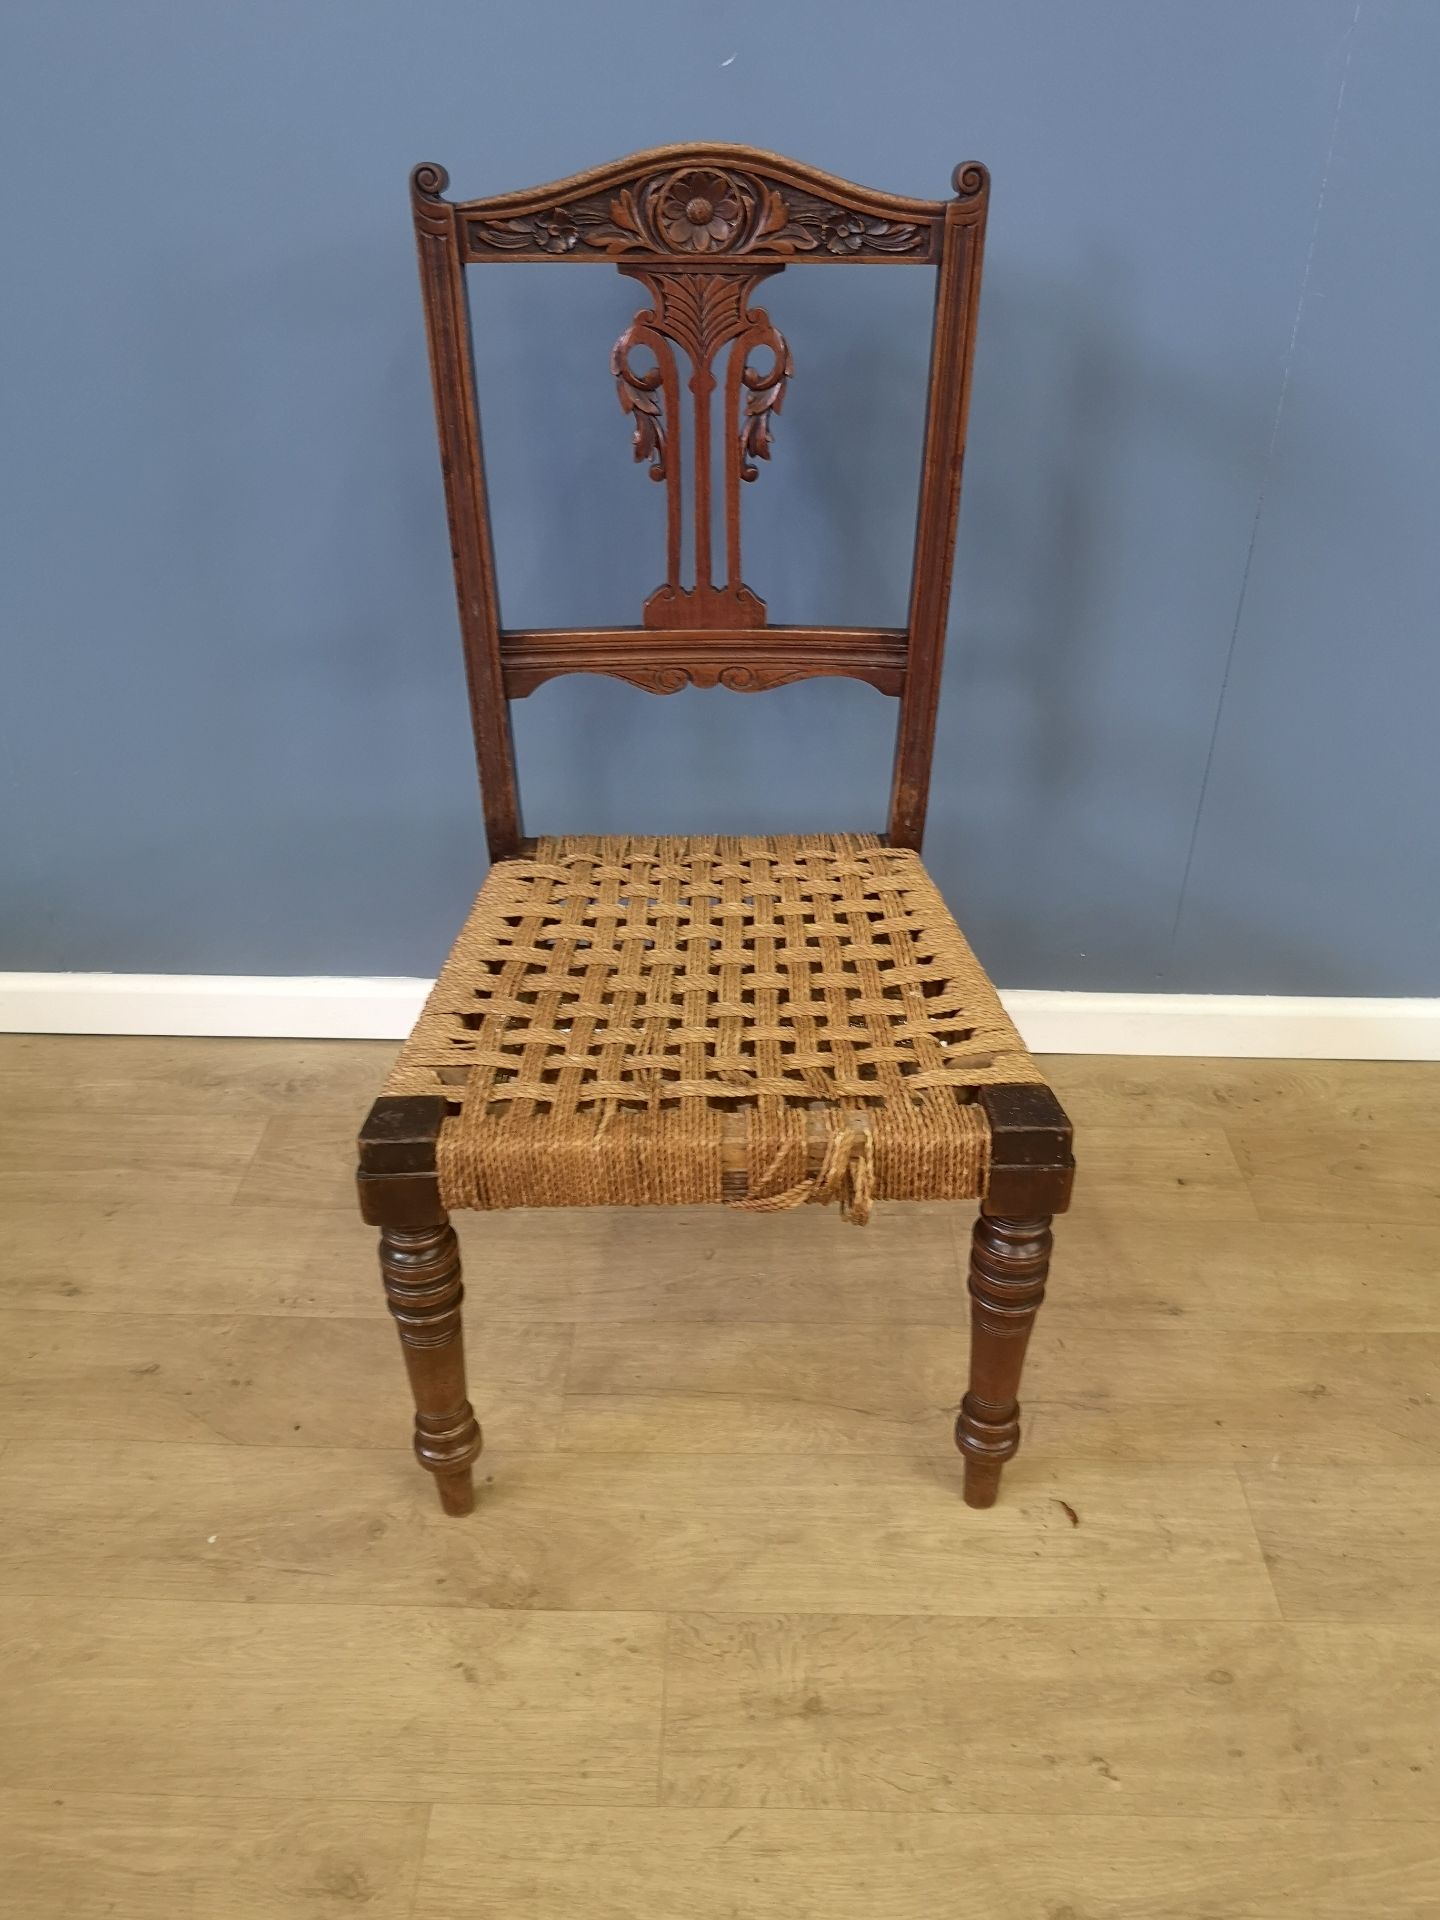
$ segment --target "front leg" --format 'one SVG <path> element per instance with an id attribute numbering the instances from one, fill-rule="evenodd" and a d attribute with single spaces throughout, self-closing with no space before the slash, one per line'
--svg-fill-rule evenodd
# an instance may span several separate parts
<path id="1" fill-rule="evenodd" d="M 396 1322 L 416 1408 L 414 1444 L 417 1457 L 436 1477 L 441 1505 L 451 1515 L 468 1514 L 474 1503 L 472 1467 L 482 1448 L 482 1435 L 467 1396 L 463 1345 L 461 1268 L 457 1238 L 447 1222 L 415 1228 L 385 1227 L 380 1237 L 380 1259 L 388 1307 Z"/>
<path id="2" fill-rule="evenodd" d="M 1029 1336 L 1044 1294 L 1052 1243 L 1049 1214 L 1022 1220 L 993 1216 L 982 1210 L 974 1226 L 969 1277 L 972 1337 L 969 1383 L 956 1424 L 956 1442 L 965 1458 L 964 1499 L 976 1509 L 994 1505 L 1002 1467 L 1018 1450 L 1020 1435 L 1018 1392 Z"/>
<path id="3" fill-rule="evenodd" d="M 461 1310 L 463 1294 L 458 1244 L 440 1195 L 436 1166 L 436 1144 L 445 1114 L 444 1100 L 430 1096 L 382 1096 L 373 1106 L 360 1135 L 358 1188 L 362 1217 L 380 1229 L 380 1261 L 387 1302 L 396 1322 L 416 1409 L 414 1444 L 419 1460 L 436 1478 L 442 1506 L 448 1514 L 465 1514 L 473 1507 L 472 1464 L 481 1451 L 481 1434 L 466 1392 Z"/>

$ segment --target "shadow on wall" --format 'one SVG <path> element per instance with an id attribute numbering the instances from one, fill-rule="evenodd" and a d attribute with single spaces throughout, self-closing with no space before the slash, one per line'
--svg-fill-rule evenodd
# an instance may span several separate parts
<path id="1" fill-rule="evenodd" d="M 1008 983 L 1146 987 L 1162 979 L 1276 398 L 1238 368 L 1201 386 L 1143 351 L 1126 330 L 1132 295 L 1116 262 L 1097 261 L 1088 281 L 1043 282 L 993 252 L 984 305 L 927 860 L 993 971 Z M 277 949 L 277 923 L 304 929 L 287 968 L 328 970 L 332 927 L 365 922 L 379 875 L 392 903 L 367 952 L 347 944 L 355 971 L 428 971 L 452 933 L 481 849 L 437 464 L 413 281 L 398 262 L 340 303 L 310 255 L 274 291 L 275 338 L 247 342 L 201 326 L 161 345 L 181 370 L 168 445 L 190 447 L 169 526 L 210 529 L 153 557 L 205 615 L 209 657 L 164 663 L 202 678 L 215 729 L 173 747 L 194 802 L 175 844 L 134 853 L 170 865 L 178 900 L 203 893 L 216 862 L 232 877 L 233 916 L 170 965 L 240 969 Z M 901 623 L 908 589 L 933 280 L 924 272 L 794 270 L 766 284 L 763 304 L 788 335 L 797 361 L 770 464 L 745 492 L 746 575 L 780 621 Z M 504 613 L 514 625 L 633 619 L 661 572 L 663 495 L 632 462 L 608 367 L 608 349 L 643 295 L 615 272 L 508 267 L 470 275 Z M 884 824 L 895 707 L 866 686 L 827 680 L 755 697 L 692 692 L 660 700 L 613 681 L 580 677 L 546 686 L 514 710 L 530 830 L 783 831 Z M 1258 898 L 1253 941 L 1274 954 L 1283 938 Z M 206 414 L 197 401 L 223 366 L 230 403 Z M 353 269 L 365 250 L 337 246 L 335 286 Z M 224 286 L 201 291 L 213 321 L 224 316 Z M 266 356 L 284 353 L 295 377 L 280 387 Z"/>
<path id="2" fill-rule="evenodd" d="M 1096 260 L 1086 282 L 1038 281 L 1003 260 L 992 263 L 984 306 L 927 859 L 994 969 L 1018 985 L 1089 972 L 1093 986 L 1154 986 L 1163 976 L 1245 564 L 1275 391 L 1220 368 L 1204 388 L 1146 353 L 1125 329 L 1132 294 L 1116 262 Z M 839 276 L 801 268 L 766 284 L 765 306 L 790 339 L 796 362 L 771 464 L 744 494 L 746 574 L 779 621 L 902 623 L 908 591 L 932 289 L 929 276 L 876 269 Z M 554 682 L 515 710 L 530 821 L 542 831 L 589 823 L 605 831 L 805 830 L 883 823 L 895 709 L 856 683 L 823 681 L 754 698 L 688 693 L 661 702 L 611 681 Z M 631 621 L 659 574 L 660 492 L 632 467 L 604 362 L 609 340 L 634 312 L 634 289 L 606 273 L 571 273 L 575 294 L 547 304 L 536 270 L 520 298 L 497 287 L 478 355 L 507 619 L 544 624 L 591 619 Z"/>
<path id="3" fill-rule="evenodd" d="M 1157 358 L 1131 331 L 1133 293 L 1118 262 L 1096 258 L 1085 281 L 1040 282 L 1004 263 L 990 275 L 983 312 L 927 859 L 954 906 L 967 917 L 990 967 L 1009 984 L 1045 986 L 1058 978 L 1099 990 L 1162 985 L 1251 541 L 1278 388 L 1241 364 L 1204 382 Z M 1281 929 L 1259 922 L 1253 940 L 1272 947 Z"/>

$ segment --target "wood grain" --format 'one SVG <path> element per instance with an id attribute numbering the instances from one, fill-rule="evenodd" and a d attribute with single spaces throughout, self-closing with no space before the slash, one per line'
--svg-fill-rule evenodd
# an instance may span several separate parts
<path id="1" fill-rule="evenodd" d="M 1022 1400 L 1027 1431 L 1048 1466 L 1079 1460 L 1254 1460 L 1406 1462 L 1440 1454 L 1440 1335 L 1426 1333 L 1302 1334 L 1081 1324 L 1074 1315 L 1055 1328 L 1040 1315 Z M 577 1327 L 561 1425 L 561 1445 L 576 1449 L 669 1452 L 943 1453 L 965 1375 L 966 1337 L 956 1326 L 896 1325 L 879 1338 L 869 1328 L 734 1323 L 713 1327 L 700 1342 L 687 1322 Z"/>
<path id="2" fill-rule="evenodd" d="M 1436 1123 L 1436 1068 L 1430 1063 L 1383 1061 L 1306 1061 L 1083 1055 L 1048 1055 L 1045 1070 L 1078 1126 L 1185 1126 L 1198 1122 L 1233 1127 L 1308 1124 L 1333 1127 L 1433 1127 Z"/>
<path id="3" fill-rule="evenodd" d="M 12 1200 L 66 1202 L 79 1186 L 87 1201 L 125 1201 L 160 1174 L 173 1204 L 231 1201 L 259 1144 L 263 1122 L 255 1115 L 135 1113 L 122 1116 L 69 1109 L 58 1099 L 46 1107 L 0 1105 L 0 1204 L 8 1207 Z"/>
<path id="4" fill-rule="evenodd" d="M 1321 1468 L 1266 1465 L 1244 1468 L 1241 1478 L 1268 1569 L 1285 1617 L 1292 1620 L 1433 1623 L 1440 1586 L 1440 1474 L 1434 1466 L 1374 1467 L 1341 1476 Z"/>
<path id="5" fill-rule="evenodd" d="M 128 1792 L 324 1796 L 342 1781 L 349 1798 L 407 1802 L 472 1797 L 531 1802 L 652 1803 L 659 1727 L 662 1627 L 653 1616 L 416 1608 L 269 1606 L 11 1598 L 0 1601 L 0 1721 L 7 1729 L 0 1784 L 50 1791 L 104 1791 L 122 1768 Z"/>
<path id="6" fill-rule="evenodd" d="M 360 1802 L 73 1792 L 0 1792 L 0 1845 L 4 1851 L 7 1906 L 26 1920 L 227 1920 L 333 1920 L 363 1912 L 369 1920 L 409 1920 L 429 1812 L 424 1804 L 386 1806 Z"/>
<path id="7" fill-rule="evenodd" d="M 1215 1220 L 1256 1220 L 1260 1215 L 1224 1128 L 1193 1122 L 1186 1125 L 1090 1125 L 1084 1130 L 1084 1179 L 1077 1184 L 1073 1218 L 1134 1219 L 1150 1216 Z"/>
<path id="8" fill-rule="evenodd" d="M 952 1424 L 966 1377 L 967 1338 L 963 1326 L 894 1326 L 880 1339 L 865 1325 L 831 1328 L 811 1323 L 716 1324 L 701 1341 L 684 1321 L 636 1326 L 577 1326 L 564 1403 L 561 1443 L 568 1448 L 660 1452 L 784 1452 L 949 1454 Z"/>
<path id="9" fill-rule="evenodd" d="M 22 1108 L 120 1114 L 137 1112 L 256 1115 L 262 1120 L 289 1106 L 340 1115 L 364 1112 L 397 1051 L 392 1042 L 255 1038 L 0 1034 L 0 1099 L 10 1113 Z"/>
<path id="10" fill-rule="evenodd" d="M 477 1522 L 458 1529 L 418 1498 L 407 1454 L 149 1444 L 111 1446 L 103 1480 L 86 1473 L 84 1448 L 15 1440 L 0 1465 L 0 1590 L 61 1596 L 78 1591 L 132 1597 L 598 1610 L 727 1608 L 1131 1616 L 1275 1618 L 1278 1614 L 1241 1491 L 1229 1469 L 1072 1468 L 1057 1480 L 1016 1467 L 1010 1497 L 985 1520 L 958 1514 L 960 1461 L 847 1460 L 842 1474 L 820 1459 L 485 1454 Z"/>
<path id="11" fill-rule="evenodd" d="M 289 1109 L 267 1121 L 234 1197 L 240 1204 L 283 1205 L 299 1209 L 341 1209 L 353 1213 L 355 1208 L 354 1170 L 356 1125 L 353 1116 L 342 1118 L 331 1113 Z"/>
<path id="12" fill-rule="evenodd" d="M 1277 1920 L 1430 1920 L 1440 1899 L 1440 1827 L 1350 1820 L 992 1816 L 982 1821 L 946 1815 L 767 1811 L 498 1811 L 455 1806 L 436 1809 L 418 1895 L 425 1920 L 630 1920 L 682 1911 L 693 1920 L 935 1920 L 939 1914 L 991 1920 Z"/>
<path id="13" fill-rule="evenodd" d="M 332 1180 L 392 1049 L 299 1043 L 106 1040 L 0 1037 L 0 1097 L 11 1131 L 0 1298 L 0 1835 L 7 1912 L 72 1920 L 303 1920 L 362 1910 L 388 1920 L 613 1920 L 682 1909 L 700 1920 L 922 1920 L 973 1908 L 996 1920 L 1427 1920 L 1440 1909 L 1436 1584 L 1440 1225 L 1427 1212 L 1424 1129 L 1440 1108 L 1440 1069 L 1321 1063 L 1077 1061 L 1056 1075 L 1104 1150 L 1064 1221 L 1021 1395 L 1026 1439 L 993 1512 L 969 1513 L 946 1429 L 965 1380 L 969 1208 L 882 1208 L 862 1235 L 811 1209 L 766 1219 L 707 1209 L 464 1218 L 473 1392 L 489 1439 L 473 1518 L 446 1520 L 404 1448 L 409 1407 L 368 1232 Z M 1403 1139 L 1389 1187 L 1355 1139 Z"/>
<path id="14" fill-rule="evenodd" d="M 963 1243 L 968 1243 L 971 1211 L 960 1206 L 881 1205 L 837 1261 L 833 1219 L 819 1208 L 757 1218 L 720 1208 L 524 1211 L 455 1217 L 467 1274 L 468 1314 L 487 1324 L 508 1319 L 601 1323 L 692 1322 L 966 1325 Z M 1440 1331 L 1440 1227 L 1338 1221 L 1321 1224 L 1071 1216 L 1061 1222 L 1041 1338 L 1065 1322 L 1293 1331 Z M 0 1268 L 0 1306 L 54 1311 L 352 1316 L 382 1311 L 373 1277 L 374 1235 L 350 1206 L 313 1210 L 269 1204 L 167 1204 L 159 1171 L 126 1202 L 16 1200 L 6 1206 L 7 1256 Z"/>
<path id="15" fill-rule="evenodd" d="M 1217 1330 L 1313 1333 L 1325 1331 L 1387 1332 L 1440 1330 L 1440 1291 L 1432 1282 L 1440 1267 L 1440 1228 L 1417 1224 L 1337 1221 L 1266 1223 L 1191 1218 L 1122 1217 L 1117 1213 L 1099 1220 L 1071 1215 L 1065 1219 L 1042 1327 L 1047 1336 L 1059 1331 L 1057 1325 Z M 957 1241 L 965 1226 L 955 1221 Z"/>
<path id="16" fill-rule="evenodd" d="M 959 504 L 989 188 L 985 166 L 966 161 L 953 169 L 949 201 L 898 200 L 747 146 L 693 144 L 652 149 L 543 188 L 459 202 L 444 198 L 450 179 L 443 166 L 425 161 L 411 170 L 411 199 L 474 737 L 492 859 L 514 855 L 522 837 L 509 702 L 559 672 L 610 673 L 659 695 L 695 685 L 753 692 L 816 676 L 853 673 L 900 700 L 887 836 L 895 846 L 920 847 L 927 804 Z M 937 270 L 912 581 L 904 630 L 767 630 L 765 601 L 741 579 L 741 483 L 757 481 L 795 361 L 765 309 L 749 304 L 760 285 L 797 259 L 834 264 L 926 264 Z M 546 264 L 612 261 L 647 294 L 610 358 L 635 457 L 665 490 L 665 579 L 641 607 L 646 634 L 590 626 L 540 632 L 501 629 L 466 289 L 466 266 L 520 260 Z M 724 561 L 712 552 L 715 520 L 724 518 Z M 683 556 L 682 525 L 690 518 L 690 552 Z"/>
<path id="17" fill-rule="evenodd" d="M 720 1617 L 677 1619 L 669 1641 L 664 1782 L 666 1800 L 681 1804 L 1012 1813 L 1257 1814 L 1333 1813 L 1368 1818 L 1427 1818 L 1440 1780 L 1440 1631 L 1133 1620 L 1120 1632 L 1104 1621 L 974 1621 L 963 1635 L 936 1619 Z"/>
<path id="18" fill-rule="evenodd" d="M 393 1447 L 408 1434 L 411 1418 L 392 1325 L 382 1310 L 378 1277 L 374 1318 L 348 1319 L 56 1313 L 0 1315 L 0 1435 L 33 1433 L 57 1405 L 81 1408 L 90 1438 L 275 1445 Z M 570 1333 L 569 1327 L 536 1323 L 501 1327 L 475 1342 L 473 1373 L 498 1442 L 543 1447 L 553 1443 Z"/>
<path id="19" fill-rule="evenodd" d="M 163 1173 L 157 1168 L 140 1196 L 124 1202 L 18 1201 L 5 1209 L 7 1257 L 0 1269 L 0 1308 L 65 1313 L 123 1312 L 143 1314 L 379 1317 L 384 1307 L 375 1272 L 375 1236 L 353 1209 L 329 1210 L 253 1205 L 166 1202 Z"/>
<path id="20" fill-rule="evenodd" d="M 1440 1458 L 1440 1426 L 1434 1410 L 1440 1391 L 1440 1336 L 1432 1333 L 1284 1333 L 1068 1326 L 1052 1334 L 1042 1321 L 1027 1382 L 1026 1410 L 1031 1438 L 1048 1459 L 1225 1459 L 1300 1464 L 1403 1463 Z"/>
<path id="21" fill-rule="evenodd" d="M 708 1324 L 726 1321 L 851 1323 L 968 1322 L 964 1262 L 956 1250 L 953 1226 L 958 1217 L 967 1231 L 972 1209 L 939 1203 L 899 1203 L 878 1205 L 866 1227 L 837 1260 L 833 1217 L 824 1208 L 802 1208 L 763 1217 L 719 1207 L 529 1211 L 455 1216 L 467 1272 L 468 1311 L 486 1315 L 621 1324 L 687 1321 Z"/>
<path id="22" fill-rule="evenodd" d="M 1276 1126 L 1230 1129 L 1230 1137 L 1262 1218 L 1273 1220 L 1331 1220 L 1412 1222 L 1440 1228 L 1440 1129 L 1430 1127 L 1376 1129 L 1342 1126 Z"/>

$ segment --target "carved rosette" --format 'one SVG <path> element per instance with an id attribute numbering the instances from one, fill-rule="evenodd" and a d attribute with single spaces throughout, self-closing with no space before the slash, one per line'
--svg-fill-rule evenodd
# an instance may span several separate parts
<path id="1" fill-rule="evenodd" d="M 845 257 L 864 255 L 931 257 L 933 225 L 899 220 L 844 207 L 818 194 L 741 169 L 696 165 L 658 171 L 618 190 L 584 195 L 566 204 L 506 218 L 469 217 L 464 226 L 470 254 L 537 253 L 559 256 L 585 248 L 610 257 L 645 254 L 710 260 L 759 253 L 782 259 L 806 255 Z"/>
<path id="2" fill-rule="evenodd" d="M 943 264 L 953 228 L 983 224 L 989 176 L 975 163 L 955 169 L 951 203 L 884 194 L 755 149 L 708 144 L 654 150 L 536 189 L 457 204 L 442 199 L 448 182 L 442 168 L 425 165 L 411 175 L 423 260 L 428 236 L 448 240 L 462 264 L 501 260 L 609 262 L 644 285 L 648 298 L 612 349 L 611 368 L 637 460 L 665 490 L 667 566 L 664 581 L 644 603 L 643 625 L 680 645 L 680 655 L 618 659 L 601 667 L 657 692 L 717 684 L 748 692 L 813 673 L 810 642 L 796 657 L 710 659 L 683 636 L 737 639 L 766 627 L 766 606 L 741 579 L 740 497 L 772 455 L 775 425 L 795 366 L 784 336 L 752 298 L 762 279 L 798 261 Z M 848 672 L 890 694 L 901 691 L 905 659 L 859 657 L 844 647 L 831 671 Z M 514 698 L 574 664 L 526 658 L 506 662 L 506 691 Z"/>

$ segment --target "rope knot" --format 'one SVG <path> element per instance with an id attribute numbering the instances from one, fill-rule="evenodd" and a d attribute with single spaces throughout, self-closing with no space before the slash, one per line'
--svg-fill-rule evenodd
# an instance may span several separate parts
<path id="1" fill-rule="evenodd" d="M 736 1209 L 757 1212 L 776 1212 L 807 1204 L 828 1204 L 838 1200 L 842 1218 L 859 1226 L 869 1220 L 874 1196 L 874 1138 L 866 1113 L 844 1110 L 834 1114 L 822 1162 L 815 1173 L 779 1193 L 732 1202 Z M 763 1187 L 776 1168 L 774 1163 L 754 1185 Z"/>

